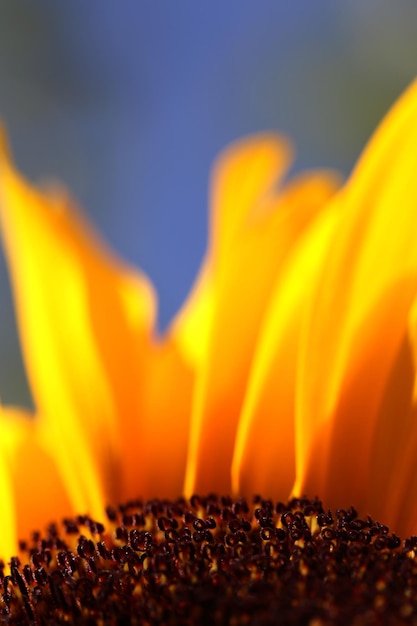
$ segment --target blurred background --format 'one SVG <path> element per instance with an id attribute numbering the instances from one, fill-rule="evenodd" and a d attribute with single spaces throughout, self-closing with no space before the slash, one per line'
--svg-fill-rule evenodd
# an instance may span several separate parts
<path id="1" fill-rule="evenodd" d="M 297 143 L 297 168 L 331 166 L 347 174 L 378 121 L 417 72 L 417 3 L 413 0 L 255 0 L 73 0 L 64 3 L 53 0 L 2 0 L 0 7 L 0 115 L 7 125 L 16 160 L 21 170 L 34 181 L 52 177 L 65 183 L 108 241 L 123 257 L 147 271 L 159 293 L 159 326 L 163 330 L 185 298 L 195 276 L 205 248 L 207 211 L 207 185 L 210 168 L 216 155 L 229 142 L 248 133 L 270 129 L 285 131 Z M 20 355 L 6 269 L 2 258 L 0 266 L 0 395 L 5 403 L 31 404 Z"/>

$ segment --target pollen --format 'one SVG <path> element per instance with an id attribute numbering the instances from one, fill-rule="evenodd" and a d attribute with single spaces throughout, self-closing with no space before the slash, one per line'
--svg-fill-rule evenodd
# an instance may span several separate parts
<path id="1" fill-rule="evenodd" d="M 244 625 L 303 624 L 307 626 L 400 624 L 417 624 L 417 536 L 402 541 L 385 526 L 370 518 L 360 519 L 353 508 L 332 512 L 323 508 L 320 500 L 294 499 L 287 503 L 275 502 L 257 496 L 250 500 L 210 495 L 206 497 L 194 496 L 190 499 L 134 501 L 106 510 L 107 518 L 100 523 L 87 516 L 80 516 L 50 525 L 45 533 L 35 532 L 29 541 L 20 543 L 20 555 L 11 559 L 7 575 L 5 564 L 1 566 L 0 599 L 1 620 L 10 625 L 48 625 L 189 624 Z"/>

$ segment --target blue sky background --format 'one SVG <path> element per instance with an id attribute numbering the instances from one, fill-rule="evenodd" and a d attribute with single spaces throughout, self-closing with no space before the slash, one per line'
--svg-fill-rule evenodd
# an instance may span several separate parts
<path id="1" fill-rule="evenodd" d="M 186 297 L 205 249 L 208 175 L 215 156 L 229 142 L 245 134 L 272 129 L 290 134 L 297 146 L 297 168 L 332 166 L 347 174 L 379 119 L 416 73 L 417 53 L 417 4 L 412 0 L 287 0 L 73 0 L 2 0 L 0 7 L 0 115 L 7 125 L 18 165 L 31 179 L 54 178 L 64 181 L 109 242 L 125 258 L 144 269 L 156 284 L 160 300 L 160 327 L 164 327 Z M 5 402 L 29 402 L 19 351 L 4 261 L 0 267 L 0 394 Z"/>

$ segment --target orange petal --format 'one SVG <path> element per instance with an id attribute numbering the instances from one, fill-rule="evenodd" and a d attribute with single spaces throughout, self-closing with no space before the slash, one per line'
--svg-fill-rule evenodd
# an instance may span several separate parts
<path id="1" fill-rule="evenodd" d="M 122 498 L 143 497 L 159 497 L 175 498 L 182 495 L 189 435 L 192 392 L 194 381 L 194 372 L 183 356 L 172 332 L 161 344 L 157 345 L 148 358 L 141 382 L 141 415 L 147 417 L 140 422 L 140 433 L 137 439 L 126 444 L 135 448 L 136 467 L 130 478 L 129 487 Z"/>
<path id="2" fill-rule="evenodd" d="M 277 138 L 262 136 L 238 143 L 223 156 L 215 170 L 213 185 L 213 231 L 207 261 L 213 283 L 206 359 L 197 381 L 193 407 L 190 442 L 185 488 L 186 494 L 196 490 L 203 493 L 214 489 L 228 493 L 231 489 L 231 467 L 236 431 L 249 370 L 263 314 L 270 295 L 271 288 L 289 250 L 323 200 L 334 188 L 334 179 L 323 175 L 319 185 L 314 175 L 300 179 L 279 195 L 272 187 L 283 173 L 282 165 L 288 162 L 288 146 Z"/>
<path id="3" fill-rule="evenodd" d="M 415 535 L 417 523 L 417 501 L 413 494 L 417 493 L 415 462 L 417 454 L 417 376 L 417 300 L 415 300 L 410 312 L 407 331 L 402 340 L 391 370 L 378 411 L 371 457 L 371 476 L 370 509 L 387 522 L 394 531 L 403 536 Z"/>
<path id="4" fill-rule="evenodd" d="M 396 403 L 389 412 L 379 411 L 388 379 L 407 329 L 409 312 L 417 290 L 417 247 L 414 240 L 417 227 L 417 201 L 415 193 L 417 170 L 417 82 L 400 100 L 384 121 L 364 154 L 352 176 L 336 200 L 342 212 L 338 234 L 331 246 L 311 304 L 309 321 L 302 343 L 300 383 L 298 391 L 297 442 L 298 480 L 295 490 L 320 495 L 330 507 L 352 502 L 367 513 L 370 500 L 373 448 L 378 419 L 397 420 L 399 411 L 404 403 L 400 384 Z M 390 464 L 389 454 L 383 462 Z"/>
<path id="5" fill-rule="evenodd" d="M 2 527 L 0 538 L 0 555 L 7 560 L 13 554 L 17 554 L 17 539 L 27 539 L 34 529 L 43 529 L 51 522 L 57 520 L 57 509 L 61 517 L 75 512 L 71 506 L 63 483 L 53 456 L 49 450 L 40 428 L 40 420 L 34 419 L 23 411 L 1 408 L 0 419 L 1 436 L 0 441 L 1 452 L 0 461 L 3 465 L 0 472 L 1 488 L 1 496 L 0 500 Z"/>
<path id="6" fill-rule="evenodd" d="M 306 231 L 295 243 L 282 270 L 278 274 L 264 318 L 254 356 L 238 427 L 232 467 L 233 491 L 247 495 L 260 492 L 265 497 L 284 500 L 288 497 L 295 479 L 295 396 L 300 333 L 311 288 L 317 279 L 317 274 L 337 225 L 337 214 L 332 206 L 321 212 Z"/>

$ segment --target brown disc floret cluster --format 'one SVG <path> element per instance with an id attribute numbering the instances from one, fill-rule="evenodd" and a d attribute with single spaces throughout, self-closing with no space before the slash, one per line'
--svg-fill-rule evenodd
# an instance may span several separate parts
<path id="1" fill-rule="evenodd" d="M 12 558 L 9 569 L 2 565 L 0 596 L 1 622 L 7 624 L 64 625 L 175 625 L 291 625 L 326 626 L 331 624 L 355 626 L 417 624 L 417 537 L 402 541 L 385 526 L 369 518 L 359 519 L 354 509 L 326 511 L 319 500 L 294 499 L 285 504 L 254 497 L 252 501 L 212 495 L 174 501 L 155 500 L 130 502 L 107 510 L 107 519 L 103 524 L 85 516 L 64 520 L 61 525 L 51 525 L 45 534 L 35 532 L 30 541 L 22 543 L 20 556 Z"/>

